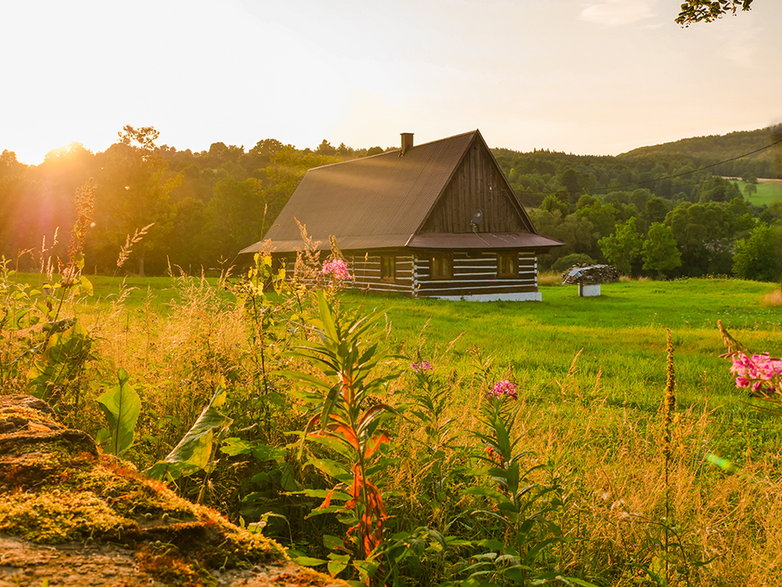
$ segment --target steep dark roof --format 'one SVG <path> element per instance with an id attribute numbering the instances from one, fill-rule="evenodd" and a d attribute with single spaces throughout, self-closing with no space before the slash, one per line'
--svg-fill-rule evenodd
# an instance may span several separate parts
<path id="1" fill-rule="evenodd" d="M 402 156 L 398 150 L 364 158 L 315 168 L 307 172 L 293 195 L 264 237 L 264 241 L 271 240 L 274 250 L 287 253 L 302 247 L 302 241 L 294 218 L 306 225 L 310 236 L 328 248 L 328 238 L 333 234 L 342 250 L 413 246 L 433 248 L 452 248 L 427 234 L 426 245 L 414 244 L 416 233 L 439 198 L 472 143 L 481 134 L 476 130 L 470 132 L 415 146 Z M 536 242 L 523 245 L 518 237 L 513 245 L 497 243 L 497 248 L 555 246 L 561 244 L 536 234 L 528 234 Z M 259 251 L 262 241 L 240 251 L 244 253 Z M 479 242 L 471 248 L 488 248 Z M 444 235 L 450 240 L 453 235 Z"/>

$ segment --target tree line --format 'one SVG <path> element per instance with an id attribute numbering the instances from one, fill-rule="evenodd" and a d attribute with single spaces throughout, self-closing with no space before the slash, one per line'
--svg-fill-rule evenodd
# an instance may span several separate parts
<path id="1" fill-rule="evenodd" d="M 342 144 L 335 148 L 325 140 L 315 149 L 297 149 L 274 139 L 259 140 L 251 149 L 216 142 L 207 151 L 195 152 L 158 145 L 159 133 L 152 127 L 133 128 L 127 125 L 118 135 L 118 141 L 103 152 L 93 153 L 78 144 L 49 153 L 42 164 L 33 167 L 18 162 L 13 152 L 6 150 L 0 155 L 0 254 L 12 259 L 20 256 L 21 267 L 30 268 L 37 262 L 32 252 L 51 247 L 58 229 L 57 244 L 51 250 L 61 255 L 67 245 L 67 232 L 77 216 L 72 197 L 78 187 L 91 178 L 95 181 L 94 221 L 86 242 L 86 271 L 100 273 L 115 273 L 118 255 L 127 238 L 142 231 L 125 268 L 141 274 L 162 274 L 175 265 L 192 274 L 235 261 L 238 250 L 260 239 L 270 222 L 275 218 L 309 168 L 382 152 L 383 148 L 353 149 Z"/>
<path id="2" fill-rule="evenodd" d="M 118 273 L 117 258 L 128 238 L 137 235 L 130 257 L 122 269 L 141 274 L 163 274 L 175 265 L 192 274 L 235 262 L 238 250 L 259 239 L 290 197 L 308 168 L 384 152 L 384 148 L 357 149 L 324 141 L 315 149 L 298 149 L 274 139 L 259 140 L 252 148 L 215 143 L 206 151 L 179 150 L 158 144 L 159 134 L 153 127 L 124 127 L 115 143 L 102 152 L 92 153 L 79 144 L 49 153 L 39 166 L 23 165 L 8 149 L 0 154 L 0 253 L 29 270 L 37 266 L 36 252 L 44 248 L 64 256 L 68 230 L 75 220 L 74 192 L 90 178 L 94 181 L 95 200 L 93 217 L 86 241 L 86 272 Z M 540 258 L 541 267 L 559 269 L 572 262 L 609 261 L 627 273 L 671 277 L 684 275 L 733 274 L 755 279 L 777 279 L 779 272 L 779 229 L 782 205 L 759 209 L 746 202 L 736 184 L 713 173 L 715 169 L 699 170 L 705 163 L 694 156 L 656 150 L 617 157 L 579 156 L 547 151 L 521 152 L 494 148 L 495 157 L 541 233 L 567 244 Z M 752 180 L 760 169 L 756 161 L 739 159 L 731 162 L 734 173 Z"/>

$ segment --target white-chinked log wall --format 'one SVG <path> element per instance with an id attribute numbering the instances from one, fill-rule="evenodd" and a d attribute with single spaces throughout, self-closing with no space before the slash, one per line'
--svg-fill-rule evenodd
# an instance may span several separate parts
<path id="1" fill-rule="evenodd" d="M 495 252 L 453 252 L 453 277 L 448 279 L 430 279 L 429 256 L 423 253 L 404 255 L 395 254 L 396 266 L 396 278 L 392 281 L 380 280 L 381 269 L 380 254 L 344 254 L 354 280 L 344 284 L 347 288 L 376 292 L 397 293 L 410 296 L 457 300 L 482 301 L 506 300 L 513 301 L 541 301 L 541 295 L 538 290 L 537 269 L 537 260 L 534 253 L 519 252 L 518 275 L 511 277 L 497 277 L 497 257 Z M 286 271 L 293 275 L 294 261 L 289 257 L 286 261 Z"/>
<path id="2" fill-rule="evenodd" d="M 380 255 L 345 255 L 350 271 L 354 277 L 354 281 L 350 283 L 350 288 L 411 295 L 413 282 L 413 255 L 395 255 L 396 277 L 393 281 L 383 281 L 380 277 Z"/>
<path id="3" fill-rule="evenodd" d="M 434 297 L 444 299 L 461 299 L 479 301 L 508 300 L 524 301 L 539 301 L 541 297 L 538 291 L 537 270 L 537 260 L 534 253 L 519 252 L 518 275 L 513 277 L 498 277 L 496 253 L 492 252 L 473 253 L 455 252 L 453 256 L 453 277 L 448 279 L 430 279 L 428 255 L 416 255 L 414 267 L 414 281 L 415 295 L 422 297 Z"/>
<path id="4" fill-rule="evenodd" d="M 374 254 L 353 254 L 345 253 L 344 256 L 353 279 L 343 284 L 346 288 L 362 290 L 370 290 L 374 292 L 399 293 L 407 295 L 413 295 L 413 272 L 414 260 L 412 254 L 404 255 L 395 255 L 396 271 L 396 278 L 392 281 L 381 280 L 381 272 L 380 255 Z M 295 264 L 295 258 L 287 257 L 285 261 L 286 272 L 289 276 L 293 275 Z"/>

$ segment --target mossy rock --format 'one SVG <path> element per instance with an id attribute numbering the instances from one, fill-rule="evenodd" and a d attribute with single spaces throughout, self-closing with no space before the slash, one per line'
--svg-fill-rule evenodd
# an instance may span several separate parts
<path id="1" fill-rule="evenodd" d="M 11 585 L 115 585 L 346 585 L 342 581 L 296 566 L 288 558 L 283 548 L 269 539 L 236 527 L 214 510 L 191 503 L 172 492 L 161 483 L 144 477 L 129 463 L 100 452 L 88 434 L 61 426 L 46 403 L 29 396 L 0 396 L 0 585 Z"/>

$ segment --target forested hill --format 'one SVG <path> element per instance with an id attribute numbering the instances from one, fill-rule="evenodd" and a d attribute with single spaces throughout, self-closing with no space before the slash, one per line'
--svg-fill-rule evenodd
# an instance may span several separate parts
<path id="1" fill-rule="evenodd" d="M 566 243 L 562 247 L 539 257 L 539 267 L 561 271 L 575 263 L 610 262 L 626 274 L 665 277 L 733 274 L 753 279 L 778 280 L 782 274 L 782 197 L 778 181 L 759 183 L 757 177 L 774 178 L 782 171 L 782 142 L 751 157 L 742 156 L 780 140 L 768 129 L 685 141 L 641 149 L 617 157 L 577 155 L 544 151 L 523 153 L 505 149 L 492 150 L 515 192 L 528 209 L 534 225 L 542 234 Z M 742 181 L 727 180 L 724 176 L 742 178 Z M 677 150 L 682 143 L 688 149 Z"/>
<path id="2" fill-rule="evenodd" d="M 722 135 L 714 135 L 689 138 L 657 145 L 637 148 L 618 156 L 619 158 L 650 157 L 670 155 L 688 157 L 710 164 L 728 160 L 765 147 L 771 144 L 782 140 L 782 124 L 751 131 L 740 131 Z M 743 158 L 737 162 L 730 161 L 717 166 L 714 171 L 722 175 L 733 176 L 752 175 L 756 177 L 775 178 L 782 178 L 782 143 Z"/>

